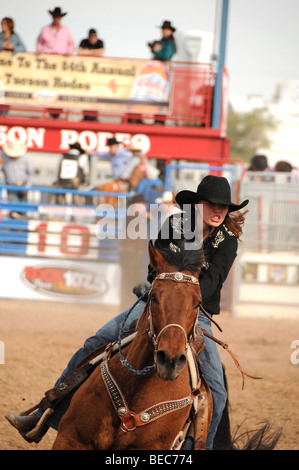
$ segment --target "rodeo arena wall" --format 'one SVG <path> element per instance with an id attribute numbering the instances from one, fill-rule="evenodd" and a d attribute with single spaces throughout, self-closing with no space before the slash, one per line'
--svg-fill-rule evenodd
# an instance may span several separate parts
<path id="1" fill-rule="evenodd" d="M 229 159 L 229 142 L 226 136 L 227 78 L 225 69 L 223 75 L 220 127 L 212 128 L 211 119 L 215 75 L 210 64 L 177 63 L 162 65 L 157 61 L 101 58 L 101 63 L 90 57 L 67 57 L 43 55 L 2 53 L 0 68 L 1 101 L 0 106 L 0 147 L 15 137 L 25 144 L 36 171 L 32 187 L 16 187 L 7 185 L 2 175 L 0 190 L 0 252 L 2 267 L 0 274 L 0 297 L 49 301 L 93 303 L 119 306 L 121 310 L 129 307 L 135 299 L 132 289 L 135 284 L 147 278 L 147 244 L 151 234 L 148 229 L 150 208 L 170 192 L 185 189 L 195 190 L 200 180 L 207 174 L 223 175 L 229 179 L 234 200 L 251 199 L 237 259 L 223 290 L 222 307 L 235 315 L 286 315 L 286 304 L 291 315 L 298 313 L 299 295 L 298 219 L 299 197 L 298 180 L 293 176 L 267 172 L 267 181 L 247 172 L 243 163 Z M 144 179 L 134 191 L 113 193 L 113 204 L 103 205 L 111 200 L 111 193 L 95 189 L 101 184 L 111 180 L 110 163 L 91 157 L 90 161 L 91 172 L 90 185 L 76 190 L 53 187 L 61 154 L 67 153 L 70 144 L 77 142 L 88 152 L 107 151 L 107 139 L 113 136 L 124 144 L 125 149 L 137 143 L 151 162 L 159 169 L 159 176 L 153 180 Z M 127 236 L 134 212 L 129 213 L 128 208 L 135 202 L 139 226 L 133 225 L 135 236 Z M 12 202 L 9 197 L 11 191 L 25 192 L 27 198 L 21 202 Z M 58 114 L 60 118 L 50 119 L 50 113 Z M 143 224 L 147 227 L 146 231 L 139 227 Z"/>

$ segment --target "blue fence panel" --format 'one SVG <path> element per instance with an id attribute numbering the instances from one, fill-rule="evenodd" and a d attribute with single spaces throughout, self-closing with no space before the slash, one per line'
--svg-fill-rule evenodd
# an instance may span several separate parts
<path id="1" fill-rule="evenodd" d="M 92 197 L 116 197 L 120 202 L 119 207 L 115 208 L 105 205 L 101 206 L 68 204 L 64 205 L 15 201 L 0 201 L 0 209 L 5 216 L 0 222 L 0 254 L 8 254 L 50 257 L 61 257 L 69 259 L 78 258 L 81 252 L 83 259 L 98 259 L 119 262 L 121 239 L 118 235 L 125 230 L 126 218 L 126 201 L 132 198 L 134 194 L 122 193 L 113 193 L 100 191 L 72 190 L 57 188 L 31 187 L 22 187 L 7 185 L 0 185 L 0 193 L 2 197 L 4 191 L 25 192 L 31 191 L 43 194 L 56 194 Z M 49 224 L 58 223 L 62 225 L 56 229 L 56 237 L 48 231 Z M 24 217 L 28 216 L 28 220 L 20 220 L 8 218 L 10 213 L 15 213 Z M 97 223 L 104 218 L 106 224 L 102 226 Z M 69 241 L 70 237 L 76 240 L 74 247 Z M 56 216 L 55 222 L 50 220 Z M 33 232 L 35 237 L 29 234 Z"/>

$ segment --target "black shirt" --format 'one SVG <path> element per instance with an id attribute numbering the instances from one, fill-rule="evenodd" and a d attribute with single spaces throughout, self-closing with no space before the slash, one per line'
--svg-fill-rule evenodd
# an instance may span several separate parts
<path id="1" fill-rule="evenodd" d="M 202 296 L 202 304 L 205 310 L 211 314 L 220 314 L 220 306 L 221 290 L 233 263 L 237 255 L 238 241 L 235 235 L 223 223 L 213 231 L 210 235 L 206 237 L 202 246 L 199 242 L 198 249 L 203 248 L 204 256 L 205 260 L 199 275 L 199 279 Z M 194 215 L 190 217 L 184 213 L 170 216 L 164 223 L 162 228 L 155 243 L 157 249 L 161 248 L 167 244 L 171 247 L 179 246 L 182 239 L 192 240 L 188 232 L 194 232 L 195 223 L 195 219 Z M 163 232 L 170 235 L 166 238 L 160 235 L 166 227 L 167 232 Z M 181 233 L 180 242 L 178 240 Z M 196 237 L 193 241 L 196 243 Z"/>
<path id="2" fill-rule="evenodd" d="M 88 39 L 83 39 L 80 43 L 79 47 L 81 47 L 85 49 L 97 49 L 104 48 L 104 42 L 100 39 L 99 38 L 95 44 L 91 44 Z"/>

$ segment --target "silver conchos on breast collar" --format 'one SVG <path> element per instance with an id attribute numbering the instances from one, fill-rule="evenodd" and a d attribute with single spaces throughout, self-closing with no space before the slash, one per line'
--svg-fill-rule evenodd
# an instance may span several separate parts
<path id="1" fill-rule="evenodd" d="M 199 282 L 197 278 L 191 275 L 187 275 L 183 273 L 179 272 L 174 272 L 176 273 L 161 273 L 156 276 L 155 280 L 161 280 L 168 279 L 173 280 L 179 282 L 190 282 L 190 283 L 199 285 Z"/>

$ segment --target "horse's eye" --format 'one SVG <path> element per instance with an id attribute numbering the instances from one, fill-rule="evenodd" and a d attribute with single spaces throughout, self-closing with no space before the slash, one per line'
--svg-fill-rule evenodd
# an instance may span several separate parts
<path id="1" fill-rule="evenodd" d="M 151 297 L 152 303 L 157 304 L 158 304 L 158 300 L 156 295 L 154 294 L 153 293 Z"/>

